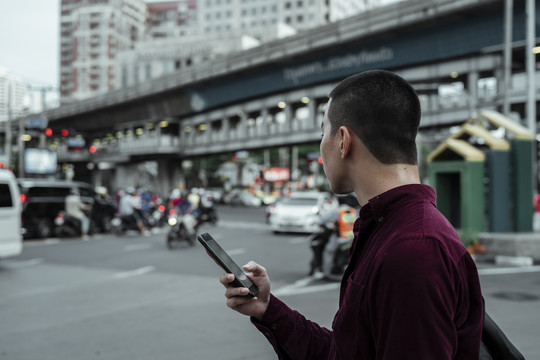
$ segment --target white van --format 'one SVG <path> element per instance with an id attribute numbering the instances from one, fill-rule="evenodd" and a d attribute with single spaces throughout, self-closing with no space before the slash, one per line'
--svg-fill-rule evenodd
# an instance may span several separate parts
<path id="1" fill-rule="evenodd" d="M 12 172 L 4 169 L 0 169 L 0 259 L 19 255 L 22 251 L 23 245 L 21 231 L 21 207 L 19 197 L 19 191 L 16 179 Z"/>

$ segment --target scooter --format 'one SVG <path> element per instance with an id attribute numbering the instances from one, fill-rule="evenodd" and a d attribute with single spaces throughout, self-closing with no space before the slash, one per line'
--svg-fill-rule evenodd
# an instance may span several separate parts
<path id="1" fill-rule="evenodd" d="M 78 237 L 82 235 L 81 230 L 81 221 L 78 219 L 68 214 L 66 211 L 62 210 L 57 215 L 54 221 L 55 225 L 54 232 L 56 237 Z M 90 221 L 90 227 L 89 232 L 93 234 L 93 223 L 94 222 Z"/>
<path id="2" fill-rule="evenodd" d="M 166 241 L 168 249 L 172 250 L 179 246 L 183 242 L 187 242 L 189 246 L 194 246 L 196 241 L 198 222 L 196 218 L 191 214 L 180 214 L 174 209 L 169 209 L 168 222 L 170 226 L 167 236 Z"/>
<path id="3" fill-rule="evenodd" d="M 313 255 L 310 264 L 309 276 L 321 276 L 327 280 L 340 281 L 349 260 L 348 253 L 353 240 L 346 240 L 337 236 L 336 229 L 337 214 L 332 213 L 319 220 L 319 230 L 309 236 L 309 242 Z"/>
<path id="4" fill-rule="evenodd" d="M 111 232 L 116 235 L 122 235 L 129 231 L 141 232 L 134 217 L 130 216 L 123 216 L 118 212 L 111 221 Z M 139 209 L 135 209 L 139 214 L 142 220 L 144 226 L 147 230 L 152 228 L 153 226 L 151 221 L 148 221 L 150 215 L 147 213 Z"/>

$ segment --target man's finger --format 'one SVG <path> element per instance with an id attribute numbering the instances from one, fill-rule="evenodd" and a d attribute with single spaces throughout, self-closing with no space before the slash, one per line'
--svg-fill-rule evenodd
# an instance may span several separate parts
<path id="1" fill-rule="evenodd" d="M 225 274 L 220 277 L 220 281 L 223 285 L 227 286 L 230 285 L 231 282 L 234 281 L 234 275 L 229 273 L 227 274 Z"/>
<path id="2" fill-rule="evenodd" d="M 262 266 L 253 261 L 251 261 L 244 265 L 243 268 L 244 270 L 251 273 L 255 276 L 261 276 L 266 274 L 266 269 Z"/>

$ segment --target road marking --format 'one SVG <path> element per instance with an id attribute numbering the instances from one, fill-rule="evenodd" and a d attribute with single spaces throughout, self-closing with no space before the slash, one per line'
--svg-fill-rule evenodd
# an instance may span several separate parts
<path id="1" fill-rule="evenodd" d="M 124 247 L 124 251 L 129 252 L 129 251 L 133 251 L 144 250 L 152 248 L 152 244 L 148 244 L 147 243 L 143 244 L 135 244 L 127 245 Z"/>
<path id="2" fill-rule="evenodd" d="M 142 275 L 151 272 L 155 270 L 155 266 L 145 266 L 147 267 L 143 267 L 136 269 L 128 271 L 116 273 L 112 276 L 116 279 L 123 279 L 136 276 Z"/>
<path id="3" fill-rule="evenodd" d="M 540 272 L 540 266 L 527 266 L 525 267 L 520 267 L 498 268 L 488 268 L 478 269 L 479 276 L 480 275 L 491 275 L 512 274 L 525 273 L 536 272 Z"/>
<path id="4" fill-rule="evenodd" d="M 296 282 L 290 285 L 286 285 L 271 292 L 276 296 L 293 295 L 304 294 L 316 292 L 326 291 L 339 289 L 340 283 L 338 282 L 328 283 L 310 286 L 311 283 L 317 279 L 313 277 L 308 277 L 296 281 Z"/>
<path id="5" fill-rule="evenodd" d="M 12 268 L 21 268 L 33 266 L 38 265 L 44 263 L 44 260 L 40 258 L 35 258 L 37 259 L 21 260 L 22 261 L 14 260 L 6 260 L 2 261 L 2 265 L 7 265 L 7 267 Z"/>
<path id="6" fill-rule="evenodd" d="M 266 224 L 250 222 L 236 221 L 220 221 L 218 226 L 223 228 L 242 229 L 263 230 L 271 230 L 270 225 Z"/>

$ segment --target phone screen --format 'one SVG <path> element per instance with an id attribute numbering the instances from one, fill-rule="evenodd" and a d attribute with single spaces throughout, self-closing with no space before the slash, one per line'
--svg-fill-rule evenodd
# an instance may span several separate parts
<path id="1" fill-rule="evenodd" d="M 249 296 L 255 296 L 259 290 L 254 283 L 247 276 L 244 272 L 234 261 L 208 233 L 206 233 L 198 236 L 199 242 L 207 249 L 209 253 L 214 259 L 227 273 L 231 273 L 235 275 L 234 285 L 238 287 L 247 287 L 250 291 Z"/>

